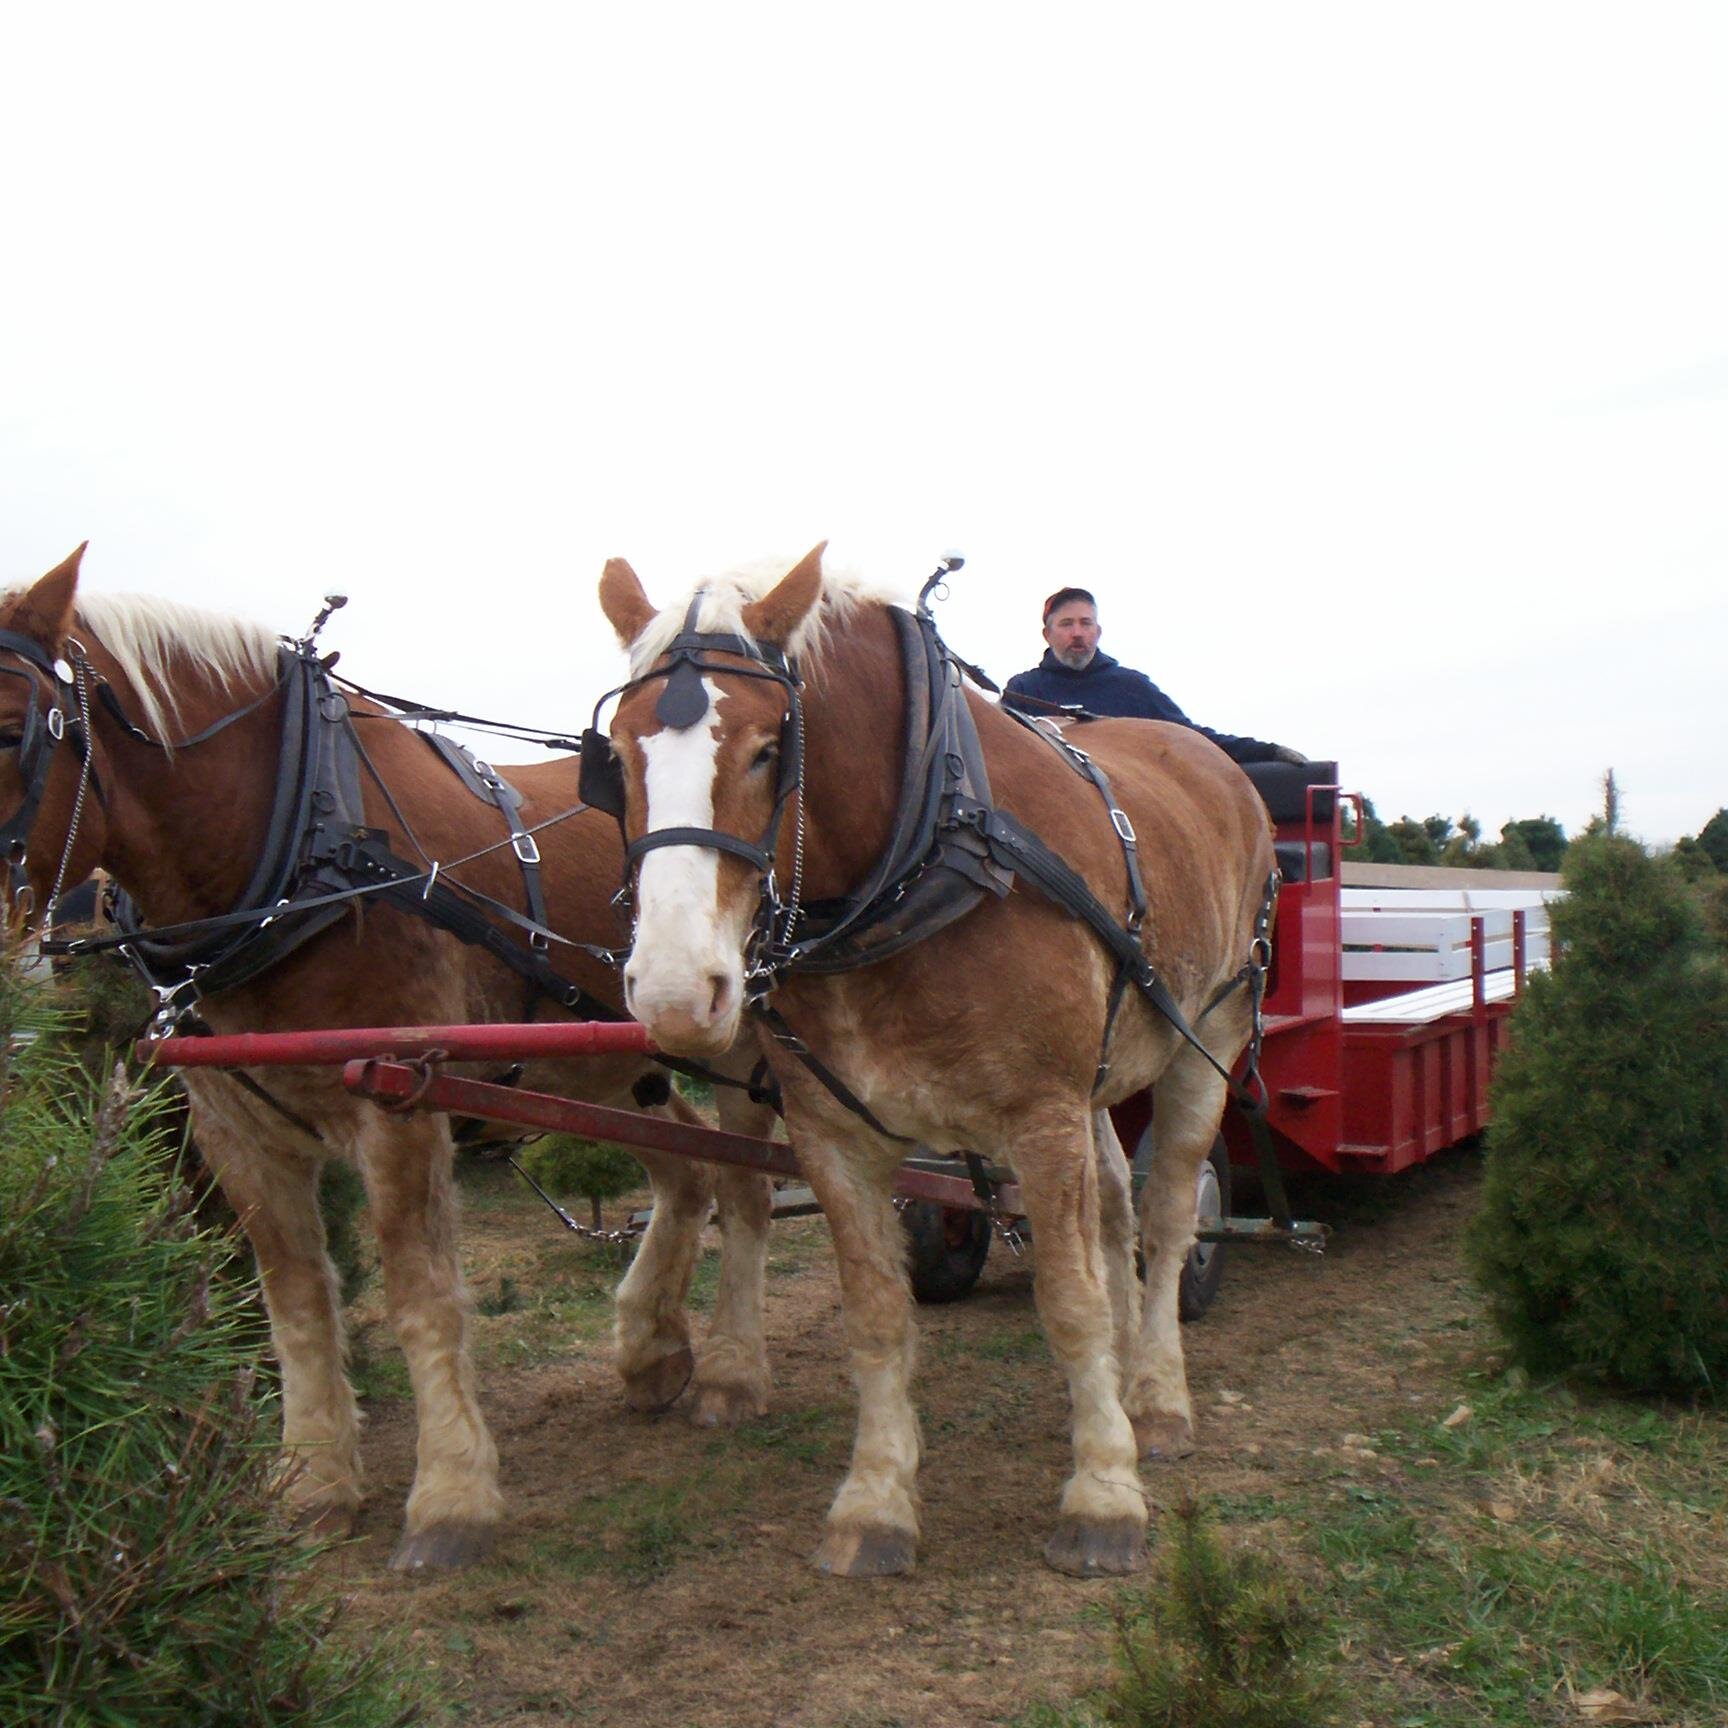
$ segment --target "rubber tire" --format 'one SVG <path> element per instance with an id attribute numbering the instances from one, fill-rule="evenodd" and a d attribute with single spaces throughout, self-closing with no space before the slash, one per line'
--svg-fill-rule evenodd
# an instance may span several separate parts
<path id="1" fill-rule="evenodd" d="M 1221 1243 L 1195 1243 L 1180 1275 L 1178 1295 L 1180 1320 L 1187 1322 L 1202 1319 L 1211 1306 L 1222 1284 L 1225 1267 L 1225 1245 Z M 1197 1173 L 1196 1196 L 1197 1215 L 1214 1210 L 1219 1216 L 1229 1216 L 1231 1203 L 1231 1170 L 1226 1145 L 1221 1133 Z"/>
<path id="2" fill-rule="evenodd" d="M 991 1245 L 992 1225 L 983 1211 L 946 1208 L 933 1202 L 912 1200 L 901 1210 L 900 1219 L 908 1240 L 910 1280 L 915 1299 L 924 1305 L 954 1302 L 968 1294 L 979 1279 Z"/>

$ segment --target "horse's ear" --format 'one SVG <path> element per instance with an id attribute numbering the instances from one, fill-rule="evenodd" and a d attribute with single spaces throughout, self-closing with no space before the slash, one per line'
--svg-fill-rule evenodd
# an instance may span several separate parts
<path id="1" fill-rule="evenodd" d="M 76 588 L 81 560 L 89 542 L 84 542 L 56 567 L 38 580 L 22 594 L 11 620 L 13 629 L 57 650 L 73 627 Z"/>
<path id="2" fill-rule="evenodd" d="M 822 558 L 827 542 L 819 542 L 767 595 L 743 608 L 741 617 L 746 633 L 756 641 L 784 648 L 797 628 L 818 600 L 822 585 Z"/>
<path id="3" fill-rule="evenodd" d="M 648 598 L 636 574 L 628 562 L 621 558 L 612 558 L 605 565 L 599 588 L 599 597 L 602 610 L 626 649 L 634 644 L 657 615 L 657 611 Z"/>

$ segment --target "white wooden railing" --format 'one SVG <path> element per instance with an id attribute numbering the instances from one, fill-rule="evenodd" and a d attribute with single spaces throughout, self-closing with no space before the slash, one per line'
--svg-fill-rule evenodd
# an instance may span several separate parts
<path id="1" fill-rule="evenodd" d="M 1552 958 L 1548 903 L 1560 895 L 1558 889 L 1411 889 L 1343 888 L 1341 913 L 1342 975 L 1345 981 L 1407 984 L 1411 989 L 1345 1009 L 1346 1021 L 1425 1021 L 1469 1009 L 1476 1000 L 1473 930 L 1479 926 L 1482 940 L 1483 1001 L 1500 1000 L 1515 993 L 1519 970 L 1545 968 Z"/>

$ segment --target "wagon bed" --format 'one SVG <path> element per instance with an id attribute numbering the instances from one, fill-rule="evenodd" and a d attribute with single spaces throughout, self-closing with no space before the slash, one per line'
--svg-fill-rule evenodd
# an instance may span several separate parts
<path id="1" fill-rule="evenodd" d="M 1342 863 L 1344 809 L 1354 807 L 1359 832 L 1364 802 L 1338 785 L 1334 763 L 1248 767 L 1272 814 L 1282 872 L 1261 1068 L 1269 1095 L 1269 1121 L 1281 1163 L 1288 1169 L 1393 1173 L 1479 1132 L 1486 1125 L 1489 1082 L 1508 1037 L 1508 1019 L 1530 971 L 1550 963 L 1549 903 L 1561 893 L 1558 876 Z M 1251 1159 L 1246 1128 L 1227 1113 L 1225 1132 L 1235 1163 Z M 1148 1111 L 1142 1099 L 1125 1122 L 1125 1144 L 1135 1146 Z"/>

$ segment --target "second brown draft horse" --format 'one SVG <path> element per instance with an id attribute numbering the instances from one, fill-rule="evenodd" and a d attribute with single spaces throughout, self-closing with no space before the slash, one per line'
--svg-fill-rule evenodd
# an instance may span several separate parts
<path id="1" fill-rule="evenodd" d="M 0 596 L 0 809 L 20 888 L 43 908 L 57 883 L 75 884 L 100 865 L 123 887 L 152 927 L 220 919 L 259 893 L 259 857 L 280 817 L 283 775 L 312 771 L 282 756 L 293 677 L 315 677 L 307 655 L 267 629 L 155 599 L 77 593 L 80 552 L 32 585 Z M 302 1520 L 328 1533 L 347 1529 L 361 1500 L 360 1413 L 345 1370 L 344 1323 L 317 1202 L 319 1169 L 330 1156 L 352 1160 L 363 1176 L 392 1324 L 408 1360 L 418 1417 L 418 1460 L 396 1567 L 458 1566 L 487 1552 L 501 1514 L 497 1452 L 480 1410 L 459 1261 L 451 1131 L 443 1116 L 386 1114 L 347 1095 L 329 1069 L 270 1069 L 245 1082 L 213 1070 L 186 1073 L 197 1142 L 257 1251 L 281 1375 L 286 1493 Z M 516 825 L 534 838 L 512 844 L 502 809 L 481 797 L 424 737 L 361 698 L 313 682 L 308 748 L 330 751 L 349 727 L 365 761 L 345 759 L 355 832 L 370 830 L 376 848 L 437 870 L 440 892 L 526 915 L 520 854 L 538 850 L 545 929 L 600 947 L 616 938 L 620 847 L 613 822 L 581 807 L 573 758 L 499 771 L 520 794 Z M 657 1194 L 653 1222 L 617 1297 L 617 1360 L 632 1406 L 665 1408 L 694 1376 L 691 1415 L 709 1425 L 763 1413 L 769 1384 L 761 1307 L 770 1196 L 765 1178 L 640 1151 Z M 202 994 L 198 1010 L 216 1032 L 474 1022 L 567 1012 L 526 983 L 520 959 L 537 940 L 525 924 L 491 913 L 517 955 L 462 939 L 398 903 L 362 896 L 265 970 Z M 626 1106 L 646 1070 L 638 1057 L 530 1067 L 526 1084 Z M 711 1329 L 697 1356 L 684 1299 L 717 1186 L 721 1207 L 722 1269 Z M 580 949 L 550 944 L 540 960 L 594 998 L 617 1000 L 616 974 Z M 767 1113 L 736 1092 L 721 1092 L 722 1118 L 739 1132 L 766 1133 Z M 338 778 L 307 793 L 311 824 L 342 802 Z M 223 929 L 254 935 L 264 910 Z M 224 976 L 219 955 L 202 981 L 215 987 Z M 659 1109 L 690 1114 L 674 1094 Z"/>

